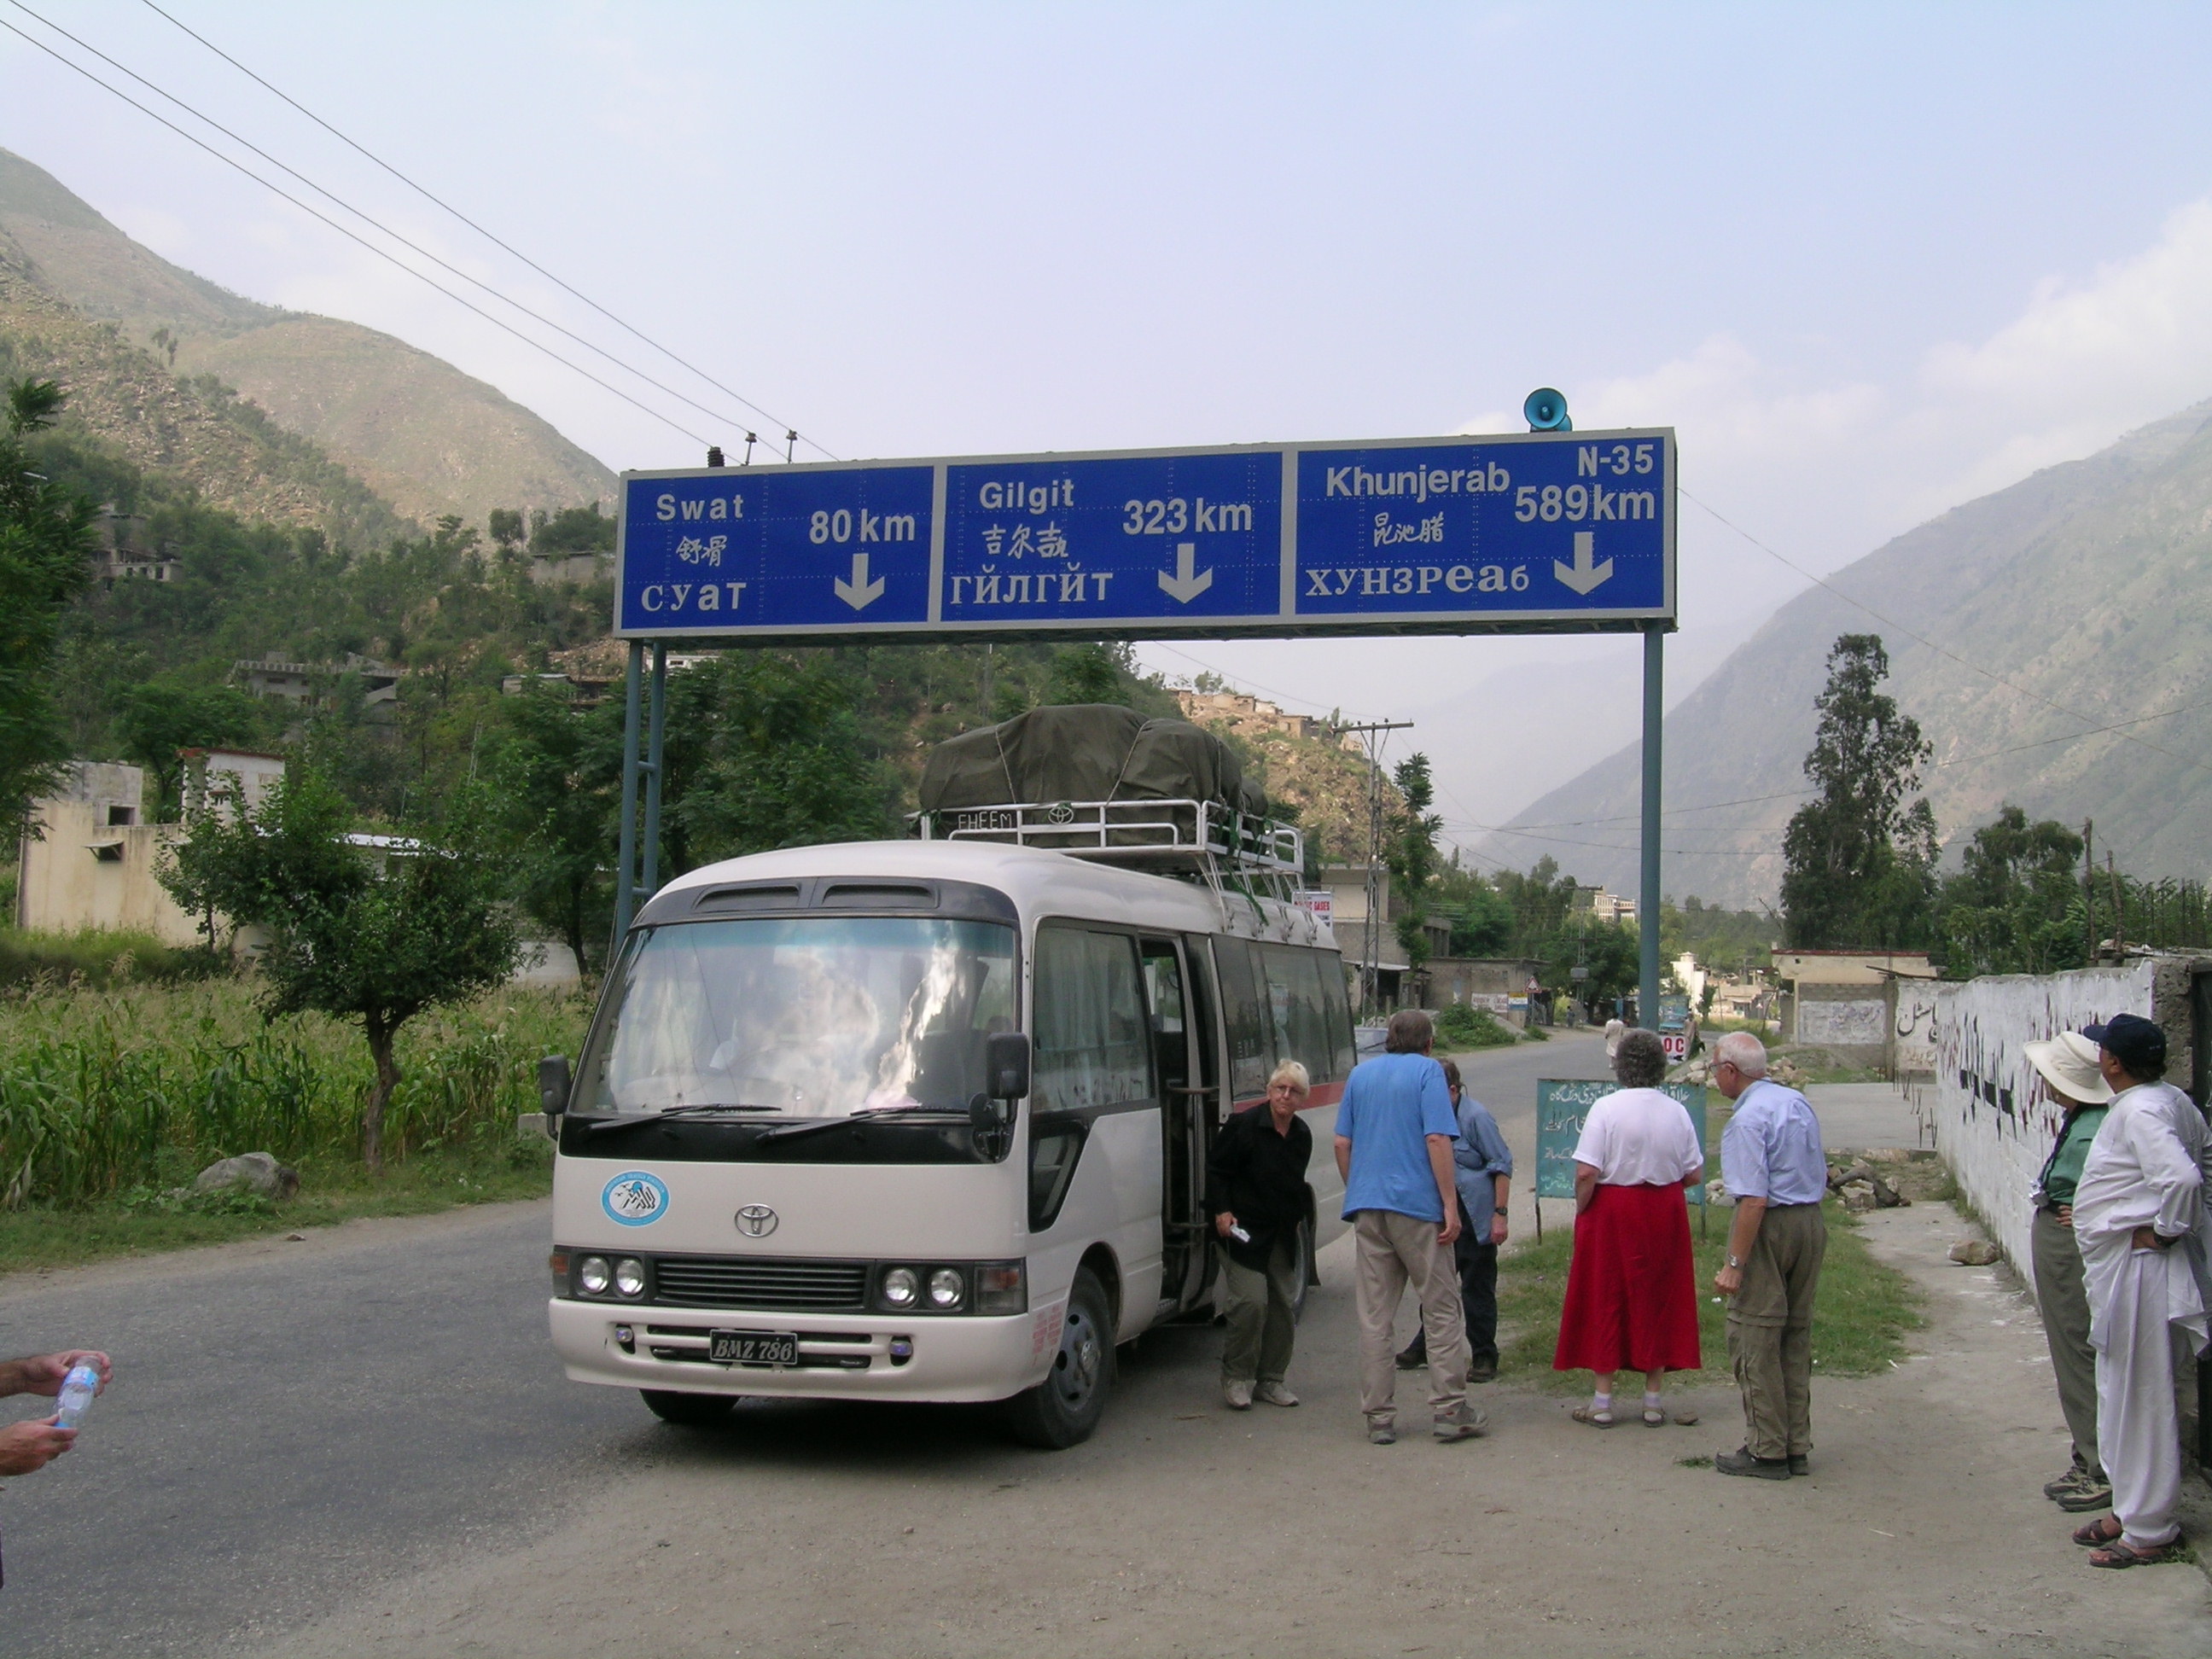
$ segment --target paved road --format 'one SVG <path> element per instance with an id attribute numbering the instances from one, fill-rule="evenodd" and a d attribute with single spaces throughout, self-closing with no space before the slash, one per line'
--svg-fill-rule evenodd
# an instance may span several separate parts
<path id="1" fill-rule="evenodd" d="M 459 1212 L 432 1220 L 355 1224 L 295 1243 L 274 1241 L 0 1283 L 0 1349 L 24 1353 L 82 1343 L 109 1347 L 125 1382 L 94 1406 L 81 1446 L 36 1478 L 12 1483 L 0 1503 L 8 1583 L 0 1595 L 0 1653 L 196 1653 L 226 1638 L 277 1635 L 372 1586 L 476 1547 L 508 1547 L 557 1522 L 668 1443 L 632 1395 L 567 1383 L 550 1354 L 544 1324 L 545 1205 Z M 1468 1081 L 1499 1116 L 1522 1168 L 1533 1168 L 1535 1079 L 1601 1072 L 1597 1038 L 1582 1035 L 1462 1057 Z M 1211 1339 L 1176 1335 L 1166 1348 L 1204 1372 Z M 923 1431 L 927 1439 L 996 1437 L 965 1418 Z M 1528 1226 L 1528 1200 L 1516 1196 L 1516 1227 Z"/>
<path id="2" fill-rule="evenodd" d="M 93 1407 L 80 1445 L 39 1475 L 11 1482 L 0 1502 L 7 1583 L 0 1595 L 0 1650 L 11 1655 L 204 1652 L 221 1636 L 284 1631 L 380 1576 L 413 1568 L 480 1538 L 510 1543 L 556 1518 L 559 1498 L 649 1432 L 634 1397 L 568 1385 L 549 1354 L 542 1312 L 549 1205 L 501 1206 L 425 1220 L 356 1224 L 297 1243 L 272 1242 L 9 1282 L 0 1289 L 0 1346 L 18 1354 L 82 1343 L 108 1347 L 122 1382 Z"/>

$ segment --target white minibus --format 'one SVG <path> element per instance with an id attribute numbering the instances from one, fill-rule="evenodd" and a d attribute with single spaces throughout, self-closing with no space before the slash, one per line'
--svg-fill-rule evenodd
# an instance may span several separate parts
<path id="1" fill-rule="evenodd" d="M 1342 1229 L 1333 1113 L 1355 1056 L 1344 972 L 1328 924 L 1287 899 L 1296 837 L 1270 825 L 1271 841 L 1210 802 L 1123 808 L 1065 803 L 964 816 L 948 838 L 820 846 L 748 856 L 690 872 L 645 903 L 610 971 L 578 1065 L 546 1060 L 540 1082 L 556 1142 L 550 1335 L 571 1379 L 636 1389 L 663 1419 L 709 1424 L 743 1396 L 1006 1404 L 1014 1433 L 1030 1443 L 1063 1448 L 1091 1433 L 1112 1388 L 1116 1346 L 1162 1322 L 1211 1317 L 1217 1269 L 1204 1202 L 1207 1152 L 1229 1113 L 1259 1103 L 1279 1060 L 1300 1060 L 1313 1078 L 1304 1264 Z"/>

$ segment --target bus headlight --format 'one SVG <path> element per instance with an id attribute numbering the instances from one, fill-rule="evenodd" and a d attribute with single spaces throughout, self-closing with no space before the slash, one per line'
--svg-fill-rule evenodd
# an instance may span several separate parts
<path id="1" fill-rule="evenodd" d="M 951 1267 L 940 1267 L 932 1273 L 927 1282 L 930 1303 L 937 1309 L 948 1310 L 957 1308 L 963 1299 L 966 1287 L 961 1273 Z"/>
<path id="2" fill-rule="evenodd" d="M 611 1270 L 605 1258 L 597 1255 L 586 1255 L 579 1263 L 577 1268 L 577 1282 L 580 1289 L 588 1295 L 598 1296 L 606 1292 L 611 1281 Z"/>
<path id="3" fill-rule="evenodd" d="M 614 1284 L 619 1294 L 627 1298 L 636 1298 L 643 1295 L 646 1288 L 646 1272 L 643 1263 L 636 1258 L 622 1258 L 614 1266 Z"/>
<path id="4" fill-rule="evenodd" d="M 912 1269 L 896 1267 L 885 1273 L 881 1282 L 880 1293 L 883 1302 L 896 1310 L 915 1306 L 920 1293 L 919 1279 Z"/>

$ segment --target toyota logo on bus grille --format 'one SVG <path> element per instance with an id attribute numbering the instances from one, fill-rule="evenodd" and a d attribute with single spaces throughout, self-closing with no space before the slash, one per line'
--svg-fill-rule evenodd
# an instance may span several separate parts
<path id="1" fill-rule="evenodd" d="M 739 1231 L 749 1237 L 763 1237 L 775 1231 L 779 1223 L 777 1212 L 767 1206 L 756 1204 L 745 1206 L 736 1212 L 735 1222 Z"/>

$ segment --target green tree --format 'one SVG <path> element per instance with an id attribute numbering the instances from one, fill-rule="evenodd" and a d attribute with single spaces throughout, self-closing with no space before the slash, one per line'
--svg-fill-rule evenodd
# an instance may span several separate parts
<path id="1" fill-rule="evenodd" d="M 56 421 L 64 400 L 56 382 L 26 380 L 9 384 L 4 425 L 0 425 L 0 829 L 11 843 L 26 823 L 32 799 L 50 787 L 70 749 L 55 686 L 55 663 L 66 605 L 88 583 L 94 506 L 35 467 L 26 441 Z"/>
<path id="2" fill-rule="evenodd" d="M 1053 662 L 1048 700 L 1054 704 L 1108 703 L 1120 702 L 1127 668 L 1118 653 L 1127 649 L 1099 644 L 1082 644 L 1061 648 Z"/>
<path id="3" fill-rule="evenodd" d="M 1923 799 L 1905 804 L 1932 750 L 1915 720 L 1900 714 L 1893 698 L 1877 690 L 1888 673 L 1888 659 L 1879 635 L 1839 635 L 1828 658 L 1828 683 L 1814 703 L 1821 716 L 1803 771 L 1820 793 L 1793 816 L 1784 833 L 1782 896 L 1788 942 L 1801 948 L 1897 948 L 1925 939 L 1933 908 L 1936 847 L 1933 817 Z"/>
<path id="4" fill-rule="evenodd" d="M 1501 869 L 1493 878 L 1495 888 L 1513 916 L 1506 954 L 1525 957 L 1542 957 L 1572 911 L 1578 884 L 1571 874 L 1562 874 L 1553 858 L 1545 854 L 1525 873 Z"/>
<path id="5" fill-rule="evenodd" d="M 1448 860 L 1437 869 L 1433 912 L 1448 919 L 1451 927 L 1449 951 L 1453 957 L 1493 957 L 1506 953 L 1515 927 L 1514 909 L 1497 887 L 1477 872 L 1461 865 L 1455 847 Z"/>
<path id="6" fill-rule="evenodd" d="M 2053 819 L 2029 823 L 2023 810 L 2008 802 L 1994 821 L 1978 829 L 1964 851 L 1962 869 L 1942 883 L 1941 907 L 1948 975 L 1958 978 L 2002 973 L 2045 973 L 2081 965 L 2087 960 L 2084 902 L 2075 872 L 2084 848 L 2081 838 Z"/>
<path id="7" fill-rule="evenodd" d="M 384 1113 L 401 1076 L 393 1050 L 399 1029 L 424 1008 L 463 1000 L 504 981 L 517 963 L 521 939 L 507 902 L 507 873 L 481 793 L 464 789 L 435 817 L 426 814 L 386 848 L 366 848 L 347 841 L 353 812 L 341 794 L 317 774 L 302 769 L 270 791 L 258 810 L 211 810 L 198 819 L 162 880 L 187 911 L 266 930 L 270 942 L 260 960 L 269 1015 L 315 1010 L 360 1024 L 375 1072 L 361 1120 L 362 1155 L 372 1170 L 382 1168 Z"/>
<path id="8" fill-rule="evenodd" d="M 262 711 L 252 698 L 234 686 L 181 684 L 164 678 L 149 682 L 128 693 L 116 723 L 126 755 L 150 772 L 155 782 L 155 821 L 173 821 L 181 808 L 182 752 L 185 749 L 234 746 L 257 740 L 263 730 Z"/>
<path id="9" fill-rule="evenodd" d="M 675 835 L 667 866 L 671 874 L 704 862 L 778 848 L 883 837 L 893 833 L 893 785 L 879 763 L 865 750 L 856 711 L 861 691 L 828 663 L 751 650 L 730 653 L 712 668 L 682 676 L 708 708 L 681 775 L 671 765 L 672 795 L 664 804 L 664 818 Z"/>
<path id="10" fill-rule="evenodd" d="M 582 974 L 596 972 L 611 929 L 621 753 L 620 705 L 611 701 L 595 710 L 573 708 L 567 690 L 532 681 L 519 696 L 503 699 L 499 722 L 489 740 L 488 763 L 499 821 L 514 862 L 518 902 L 533 921 L 569 945 Z"/>
<path id="11" fill-rule="evenodd" d="M 1398 915 L 1395 924 L 1395 935 L 1411 968 L 1417 972 L 1431 957 L 1425 927 L 1429 914 L 1430 890 L 1437 866 L 1436 839 L 1443 823 L 1440 816 L 1431 811 L 1434 793 L 1431 766 L 1426 755 L 1416 752 L 1395 768 L 1392 777 L 1401 796 L 1401 805 L 1391 814 L 1385 851 Z"/>
<path id="12" fill-rule="evenodd" d="M 1567 988 L 1594 1018 L 1603 1005 L 1638 989 L 1640 965 L 1638 934 L 1633 929 L 1585 914 L 1568 919 L 1547 938 L 1537 953 L 1545 963 L 1543 982 L 1549 987 Z M 1587 978 L 1577 981 L 1572 973 L 1577 967 L 1587 969 Z"/>

